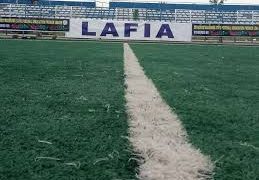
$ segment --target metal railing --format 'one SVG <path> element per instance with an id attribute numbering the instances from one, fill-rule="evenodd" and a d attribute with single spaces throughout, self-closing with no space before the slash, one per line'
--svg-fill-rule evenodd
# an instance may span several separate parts
<path id="1" fill-rule="evenodd" d="M 131 20 L 137 20 L 160 21 L 167 21 L 183 23 L 189 22 L 196 23 L 205 23 L 238 24 L 259 24 L 259 11 L 247 11 L 225 12 L 210 11 L 198 10 L 188 10 L 184 9 L 168 10 L 142 9 L 136 9 L 118 8 L 114 9 L 108 8 L 89 8 L 81 6 L 41 6 L 35 5 L 13 4 L 0 4 L 0 17 L 15 17 L 38 18 L 79 18 L 102 19 Z M 136 10 L 137 12 L 137 17 L 136 14 Z"/>

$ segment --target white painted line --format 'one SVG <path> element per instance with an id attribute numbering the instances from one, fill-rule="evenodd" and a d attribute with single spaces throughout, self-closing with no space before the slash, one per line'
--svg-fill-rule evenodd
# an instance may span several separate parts
<path id="1" fill-rule="evenodd" d="M 188 142 L 186 132 L 176 114 L 173 113 L 171 109 L 163 100 L 151 80 L 147 78 L 134 53 L 126 42 L 124 45 L 124 65 L 125 75 L 127 110 L 129 116 L 130 136 L 130 140 L 136 152 L 140 154 L 144 161 L 140 165 L 139 178 L 147 180 L 199 180 L 211 178 L 211 174 L 213 166 L 209 158 L 196 149 Z"/>

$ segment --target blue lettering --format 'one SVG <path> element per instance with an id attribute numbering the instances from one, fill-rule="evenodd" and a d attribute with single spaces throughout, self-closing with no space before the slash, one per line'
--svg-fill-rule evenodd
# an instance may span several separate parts
<path id="1" fill-rule="evenodd" d="M 130 28 L 133 26 L 134 27 L 138 27 L 138 24 L 136 23 L 125 23 L 125 27 L 124 34 L 125 37 L 130 37 L 130 32 L 135 32 L 138 30 L 135 28 Z"/>
<path id="2" fill-rule="evenodd" d="M 117 31 L 113 23 L 106 23 L 106 24 L 100 36 L 106 36 L 107 34 L 111 34 L 115 37 L 118 37 L 119 36 Z"/>
<path id="3" fill-rule="evenodd" d="M 167 36 L 169 38 L 174 38 L 174 36 L 170 28 L 169 24 L 162 24 L 158 33 L 157 34 L 156 38 L 161 38 L 163 36 Z"/>
<path id="4" fill-rule="evenodd" d="M 144 27 L 144 37 L 150 37 L 150 24 L 145 24 Z"/>
<path id="5" fill-rule="evenodd" d="M 82 22 L 82 35 L 95 36 L 96 36 L 96 32 L 89 32 L 88 29 L 88 22 Z"/>

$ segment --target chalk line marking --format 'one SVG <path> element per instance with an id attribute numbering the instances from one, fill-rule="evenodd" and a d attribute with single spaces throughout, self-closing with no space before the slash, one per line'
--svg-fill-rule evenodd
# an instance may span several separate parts
<path id="1" fill-rule="evenodd" d="M 129 117 L 130 135 L 129 139 L 133 146 L 135 152 L 139 153 L 143 161 L 140 165 L 139 170 L 139 179 L 152 180 L 199 180 L 210 179 L 212 175 L 213 164 L 208 157 L 202 154 L 199 150 L 194 148 L 188 141 L 187 134 L 176 114 L 174 114 L 170 107 L 164 102 L 156 88 L 150 79 L 147 78 L 134 53 L 126 42 L 124 45 L 124 63 L 126 92 L 125 93 L 127 104 L 126 103 L 127 112 Z"/>

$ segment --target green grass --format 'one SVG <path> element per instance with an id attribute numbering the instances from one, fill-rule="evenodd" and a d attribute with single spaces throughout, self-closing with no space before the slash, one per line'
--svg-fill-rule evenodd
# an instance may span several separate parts
<path id="1" fill-rule="evenodd" d="M 0 180 L 27 180 L 31 179 L 40 180 L 54 179 L 63 180 L 91 180 L 134 179 L 136 164 L 132 161 L 128 161 L 131 153 L 129 143 L 123 136 L 127 136 L 128 126 L 124 105 L 123 68 L 123 53 L 122 44 L 118 43 L 70 42 L 40 41 L 12 41 L 0 40 Z M 80 168 L 64 164 L 72 162 L 80 162 Z M 51 157 L 58 158 L 61 160 L 37 159 L 37 157 Z M 37 140 L 49 140 L 52 144 L 41 143 Z M 102 161 L 96 162 L 101 158 L 106 158 Z"/>
<path id="2" fill-rule="evenodd" d="M 211 156 L 212 160 L 216 162 L 215 174 L 214 177 L 218 180 L 258 180 L 259 176 L 259 52 L 259 47 L 208 46 L 176 45 L 149 45 L 133 44 L 132 47 L 138 57 L 148 76 L 153 80 L 163 97 L 179 116 L 183 123 L 188 133 L 191 142 L 204 153 Z"/>

